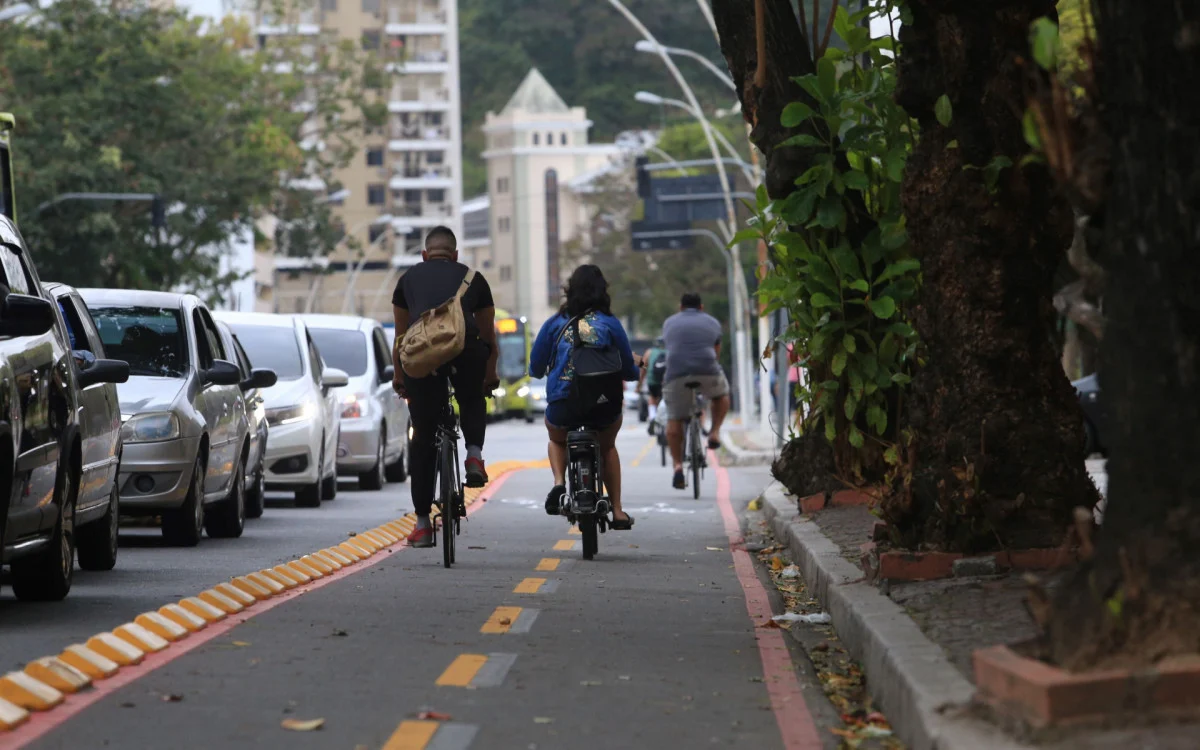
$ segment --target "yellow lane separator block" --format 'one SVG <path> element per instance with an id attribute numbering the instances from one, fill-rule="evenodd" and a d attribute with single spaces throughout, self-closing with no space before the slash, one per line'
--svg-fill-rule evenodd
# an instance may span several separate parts
<path id="1" fill-rule="evenodd" d="M 122 666 L 128 666 L 140 663 L 144 657 L 144 652 L 140 649 L 111 633 L 104 632 L 92 637 L 86 643 L 87 647 L 108 658 Z"/>
<path id="2" fill-rule="evenodd" d="M 29 712 L 23 708 L 7 700 L 0 699 L 0 730 L 6 731 L 16 727 L 28 720 L 29 716 Z"/>
<path id="3" fill-rule="evenodd" d="M 160 637 L 170 641 L 178 641 L 190 634 L 187 628 L 158 612 L 151 611 L 140 615 L 135 618 L 134 622 Z"/>
<path id="4" fill-rule="evenodd" d="M 453 661 L 436 681 L 436 685 L 444 686 L 468 687 L 489 658 L 480 654 L 461 654 Z"/>
<path id="5" fill-rule="evenodd" d="M 557 551 L 569 551 L 573 549 L 575 544 L 574 540 L 561 540 L 556 542 L 553 549 Z"/>
<path id="6" fill-rule="evenodd" d="M 272 596 L 285 591 L 287 587 L 278 581 L 266 575 L 265 572 L 254 572 L 244 576 L 246 579 L 268 591 Z"/>
<path id="7" fill-rule="evenodd" d="M 32 662 L 25 667 L 24 672 L 40 682 L 64 693 L 74 693 L 91 685 L 91 679 L 87 674 L 56 657 L 43 657 Z"/>
<path id="8" fill-rule="evenodd" d="M 347 555 L 341 550 L 334 548 L 325 548 L 321 553 L 339 562 L 343 567 L 351 565 L 356 561 Z"/>
<path id="9" fill-rule="evenodd" d="M 68 647 L 60 654 L 60 658 L 66 663 L 85 673 L 94 680 L 110 677 L 119 670 L 119 665 L 110 659 L 81 644 L 75 644 Z"/>
<path id="10" fill-rule="evenodd" d="M 438 729 L 440 722 L 425 720 L 406 720 L 401 723 L 385 744 L 382 750 L 424 750 Z"/>
<path id="11" fill-rule="evenodd" d="M 299 580 L 289 575 L 284 575 L 273 569 L 263 569 L 260 574 L 288 590 L 292 589 L 299 585 Z"/>
<path id="12" fill-rule="evenodd" d="M 372 530 L 371 533 L 375 536 L 380 538 L 387 544 L 384 546 L 390 546 L 397 543 L 399 541 L 399 537 L 389 530 L 382 526 Z"/>
<path id="13" fill-rule="evenodd" d="M 213 589 L 209 589 L 204 591 L 197 595 L 198 598 L 216 608 L 228 614 L 235 614 L 245 609 L 241 604 L 222 593 Z"/>
<path id="14" fill-rule="evenodd" d="M 536 567 L 536 570 L 542 572 L 548 572 L 557 570 L 561 562 L 561 558 L 542 558 Z"/>
<path id="15" fill-rule="evenodd" d="M 179 606 L 196 616 L 203 619 L 208 623 L 215 622 L 225 618 L 226 613 L 208 602 L 196 597 L 189 597 L 178 602 Z"/>
<path id="16" fill-rule="evenodd" d="M 272 591 L 265 587 L 260 583 L 250 579 L 248 576 L 241 576 L 231 579 L 230 584 L 259 601 L 265 600 L 271 597 Z"/>
<path id="17" fill-rule="evenodd" d="M 23 672 L 11 672 L 0 678 L 0 697 L 27 710 L 36 711 L 44 711 L 57 705 L 63 701 L 64 697 L 61 692 Z"/>
<path id="18" fill-rule="evenodd" d="M 137 623 L 127 623 L 114 629 L 113 634 L 133 646 L 147 653 L 154 653 L 164 649 L 170 644 L 167 640 L 155 634 Z"/>
<path id="19" fill-rule="evenodd" d="M 310 556 L 321 560 L 331 567 L 335 571 L 340 570 L 351 563 L 346 557 L 347 562 L 344 563 L 339 559 L 335 557 L 328 551 L 323 550 L 314 553 Z"/>
<path id="20" fill-rule="evenodd" d="M 218 583 L 214 588 L 215 591 L 226 596 L 245 607 L 248 607 L 256 603 L 258 599 L 250 593 L 245 591 L 229 582 Z"/>
<path id="21" fill-rule="evenodd" d="M 346 541 L 339 545 L 339 548 L 345 550 L 349 553 L 352 551 L 359 556 L 360 559 L 366 559 L 374 554 L 374 549 L 366 544 L 355 541 Z"/>
<path id="22" fill-rule="evenodd" d="M 507 633 L 522 611 L 522 607 L 501 606 L 496 608 L 493 613 L 481 628 L 480 632 L 486 634 L 500 634 Z"/>
<path id="23" fill-rule="evenodd" d="M 315 580 L 324 577 L 324 573 L 308 565 L 297 560 L 298 561 L 290 561 L 285 565 L 291 570 L 304 577 L 309 581 Z"/>
<path id="24" fill-rule="evenodd" d="M 514 589 L 514 593 L 523 594 L 536 594 L 545 583 L 547 579 L 543 578 L 538 578 L 530 577 L 522 580 Z"/>
<path id="25" fill-rule="evenodd" d="M 576 526 L 571 526 L 568 533 L 571 535 L 577 536 L 581 535 L 581 530 Z"/>
<path id="26" fill-rule="evenodd" d="M 366 533 L 361 533 L 355 535 L 346 541 L 366 548 L 373 553 L 377 551 L 383 547 L 378 541 L 371 537 Z"/>
<path id="27" fill-rule="evenodd" d="M 396 519 L 383 524 L 382 526 L 401 538 L 405 537 L 403 529 L 406 527 L 401 519 Z"/>
<path id="28" fill-rule="evenodd" d="M 329 562 L 315 554 L 302 556 L 298 561 L 310 567 L 315 569 L 323 575 L 327 575 L 333 572 L 337 569 L 341 567 L 340 564 L 336 567 Z"/>
<path id="29" fill-rule="evenodd" d="M 278 565 L 271 569 L 277 574 L 291 580 L 297 585 L 308 582 L 312 579 L 302 572 L 287 565 Z"/>
<path id="30" fill-rule="evenodd" d="M 208 620 L 187 609 L 179 604 L 169 604 L 159 608 L 158 613 L 175 623 L 185 628 L 190 632 L 196 632 L 204 628 L 208 624 Z"/>

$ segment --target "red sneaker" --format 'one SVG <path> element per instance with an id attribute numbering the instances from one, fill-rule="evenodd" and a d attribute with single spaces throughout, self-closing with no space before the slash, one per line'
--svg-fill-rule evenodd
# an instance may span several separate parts
<path id="1" fill-rule="evenodd" d="M 411 532 L 407 538 L 408 546 L 416 548 L 428 548 L 434 546 L 434 531 L 432 527 L 418 527 Z"/>
<path id="2" fill-rule="evenodd" d="M 488 478 L 484 462 L 480 459 L 472 457 L 468 457 L 465 461 L 466 488 L 483 488 L 488 482 Z"/>

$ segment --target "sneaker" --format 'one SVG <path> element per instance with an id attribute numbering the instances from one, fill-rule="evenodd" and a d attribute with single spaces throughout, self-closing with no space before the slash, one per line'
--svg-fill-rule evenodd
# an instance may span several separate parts
<path id="1" fill-rule="evenodd" d="M 649 435 L 653 436 L 655 433 L 656 422 L 654 420 L 650 420 L 647 427 L 647 431 Z"/>
<path id="2" fill-rule="evenodd" d="M 429 548 L 434 546 L 434 531 L 432 527 L 419 527 L 409 534 L 407 538 L 408 546 L 416 548 Z"/>
<path id="3" fill-rule="evenodd" d="M 471 488 L 483 488 L 488 482 L 488 478 L 484 462 L 480 459 L 472 457 L 468 457 L 465 462 L 466 487 Z"/>
<path id="4" fill-rule="evenodd" d="M 546 497 L 545 506 L 546 514 L 553 516 L 561 515 L 561 502 L 566 490 L 565 486 L 561 485 L 556 485 L 551 490 Z"/>
<path id="5" fill-rule="evenodd" d="M 676 489 L 686 489 L 687 486 L 683 470 L 676 470 L 673 477 L 672 486 Z"/>

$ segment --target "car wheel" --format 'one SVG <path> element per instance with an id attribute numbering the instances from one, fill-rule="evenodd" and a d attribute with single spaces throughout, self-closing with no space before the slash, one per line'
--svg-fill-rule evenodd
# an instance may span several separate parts
<path id="1" fill-rule="evenodd" d="M 102 518 L 79 529 L 77 549 L 78 561 L 81 568 L 88 571 L 111 571 L 115 566 L 117 558 L 119 541 L 119 489 L 115 476 L 107 510 Z"/>
<path id="2" fill-rule="evenodd" d="M 338 491 L 336 459 L 335 458 L 333 464 L 330 468 L 331 474 L 321 482 L 321 492 L 323 500 L 328 501 L 335 499 Z M 340 428 L 338 435 L 334 442 L 335 446 L 340 442 Z M 324 452 L 322 456 L 321 470 L 324 471 Z"/>
<path id="3" fill-rule="evenodd" d="M 68 461 L 65 470 L 60 471 L 55 493 L 59 512 L 49 542 L 43 550 L 29 557 L 13 561 L 11 567 L 12 589 L 15 596 L 22 601 L 58 601 L 64 599 L 71 589 L 75 561 L 76 539 L 74 520 L 79 481 L 74 469 Z"/>
<path id="4" fill-rule="evenodd" d="M 300 507 L 319 507 L 322 499 L 322 484 L 321 475 L 324 465 L 324 438 L 322 436 L 320 457 L 317 464 L 318 468 L 318 479 L 312 484 L 304 487 L 295 493 L 296 506 Z"/>
<path id="5" fill-rule="evenodd" d="M 408 468 L 409 444 L 406 436 L 403 452 L 400 457 L 393 464 L 385 466 L 385 477 L 388 482 L 397 483 L 402 483 L 406 481 L 409 473 Z M 405 433 L 407 436 L 407 429 Z"/>
<path id="6" fill-rule="evenodd" d="M 227 498 L 206 508 L 204 515 L 204 526 L 210 538 L 237 538 L 243 534 L 245 522 L 245 483 L 242 463 L 239 459 L 232 476 L 232 487 Z"/>
<path id="7" fill-rule="evenodd" d="M 198 545 L 202 534 L 204 522 L 203 491 L 205 466 L 202 460 L 198 455 L 194 466 L 188 491 L 182 506 L 164 512 L 162 518 L 162 535 L 167 544 L 173 546 L 190 547 Z"/>
<path id="8" fill-rule="evenodd" d="M 260 457 L 251 488 L 246 492 L 245 509 L 245 516 L 249 519 L 257 519 L 263 515 L 265 504 L 265 476 L 262 457 Z"/>
<path id="9" fill-rule="evenodd" d="M 386 482 L 385 448 L 387 437 L 386 430 L 381 430 L 378 440 L 375 465 L 369 470 L 358 475 L 359 490 L 381 490 Z"/>

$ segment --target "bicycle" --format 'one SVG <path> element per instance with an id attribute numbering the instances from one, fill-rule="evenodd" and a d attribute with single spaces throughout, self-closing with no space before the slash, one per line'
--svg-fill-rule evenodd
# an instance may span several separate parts
<path id="1" fill-rule="evenodd" d="M 453 385 L 447 384 L 448 397 L 436 431 L 436 444 L 437 448 L 436 469 L 438 492 L 435 502 L 439 510 L 434 519 L 435 527 L 440 525 L 443 542 L 443 560 L 445 568 L 450 568 L 455 561 L 455 537 L 461 533 L 461 521 L 466 516 L 466 512 L 462 480 L 460 474 L 458 456 L 458 418 L 453 406 Z M 435 546 L 437 537 L 435 532 L 434 539 Z"/>
<path id="2" fill-rule="evenodd" d="M 685 461 L 692 476 L 693 498 L 698 499 L 700 495 L 700 482 L 707 464 L 705 449 L 702 439 L 702 429 L 701 424 L 704 412 L 704 399 L 699 390 L 701 383 L 693 381 L 684 384 L 692 393 L 692 408 L 687 427 L 685 449 Z"/>
<path id="3" fill-rule="evenodd" d="M 567 492 L 563 495 L 561 507 L 570 522 L 577 524 L 581 532 L 583 549 L 582 556 L 584 560 L 592 560 L 598 551 L 598 534 L 606 532 L 609 524 L 608 515 L 612 508 L 609 499 L 604 493 L 603 477 L 603 463 L 596 431 L 584 428 L 576 428 L 568 432 L 567 441 L 568 458 L 567 475 Z"/>

